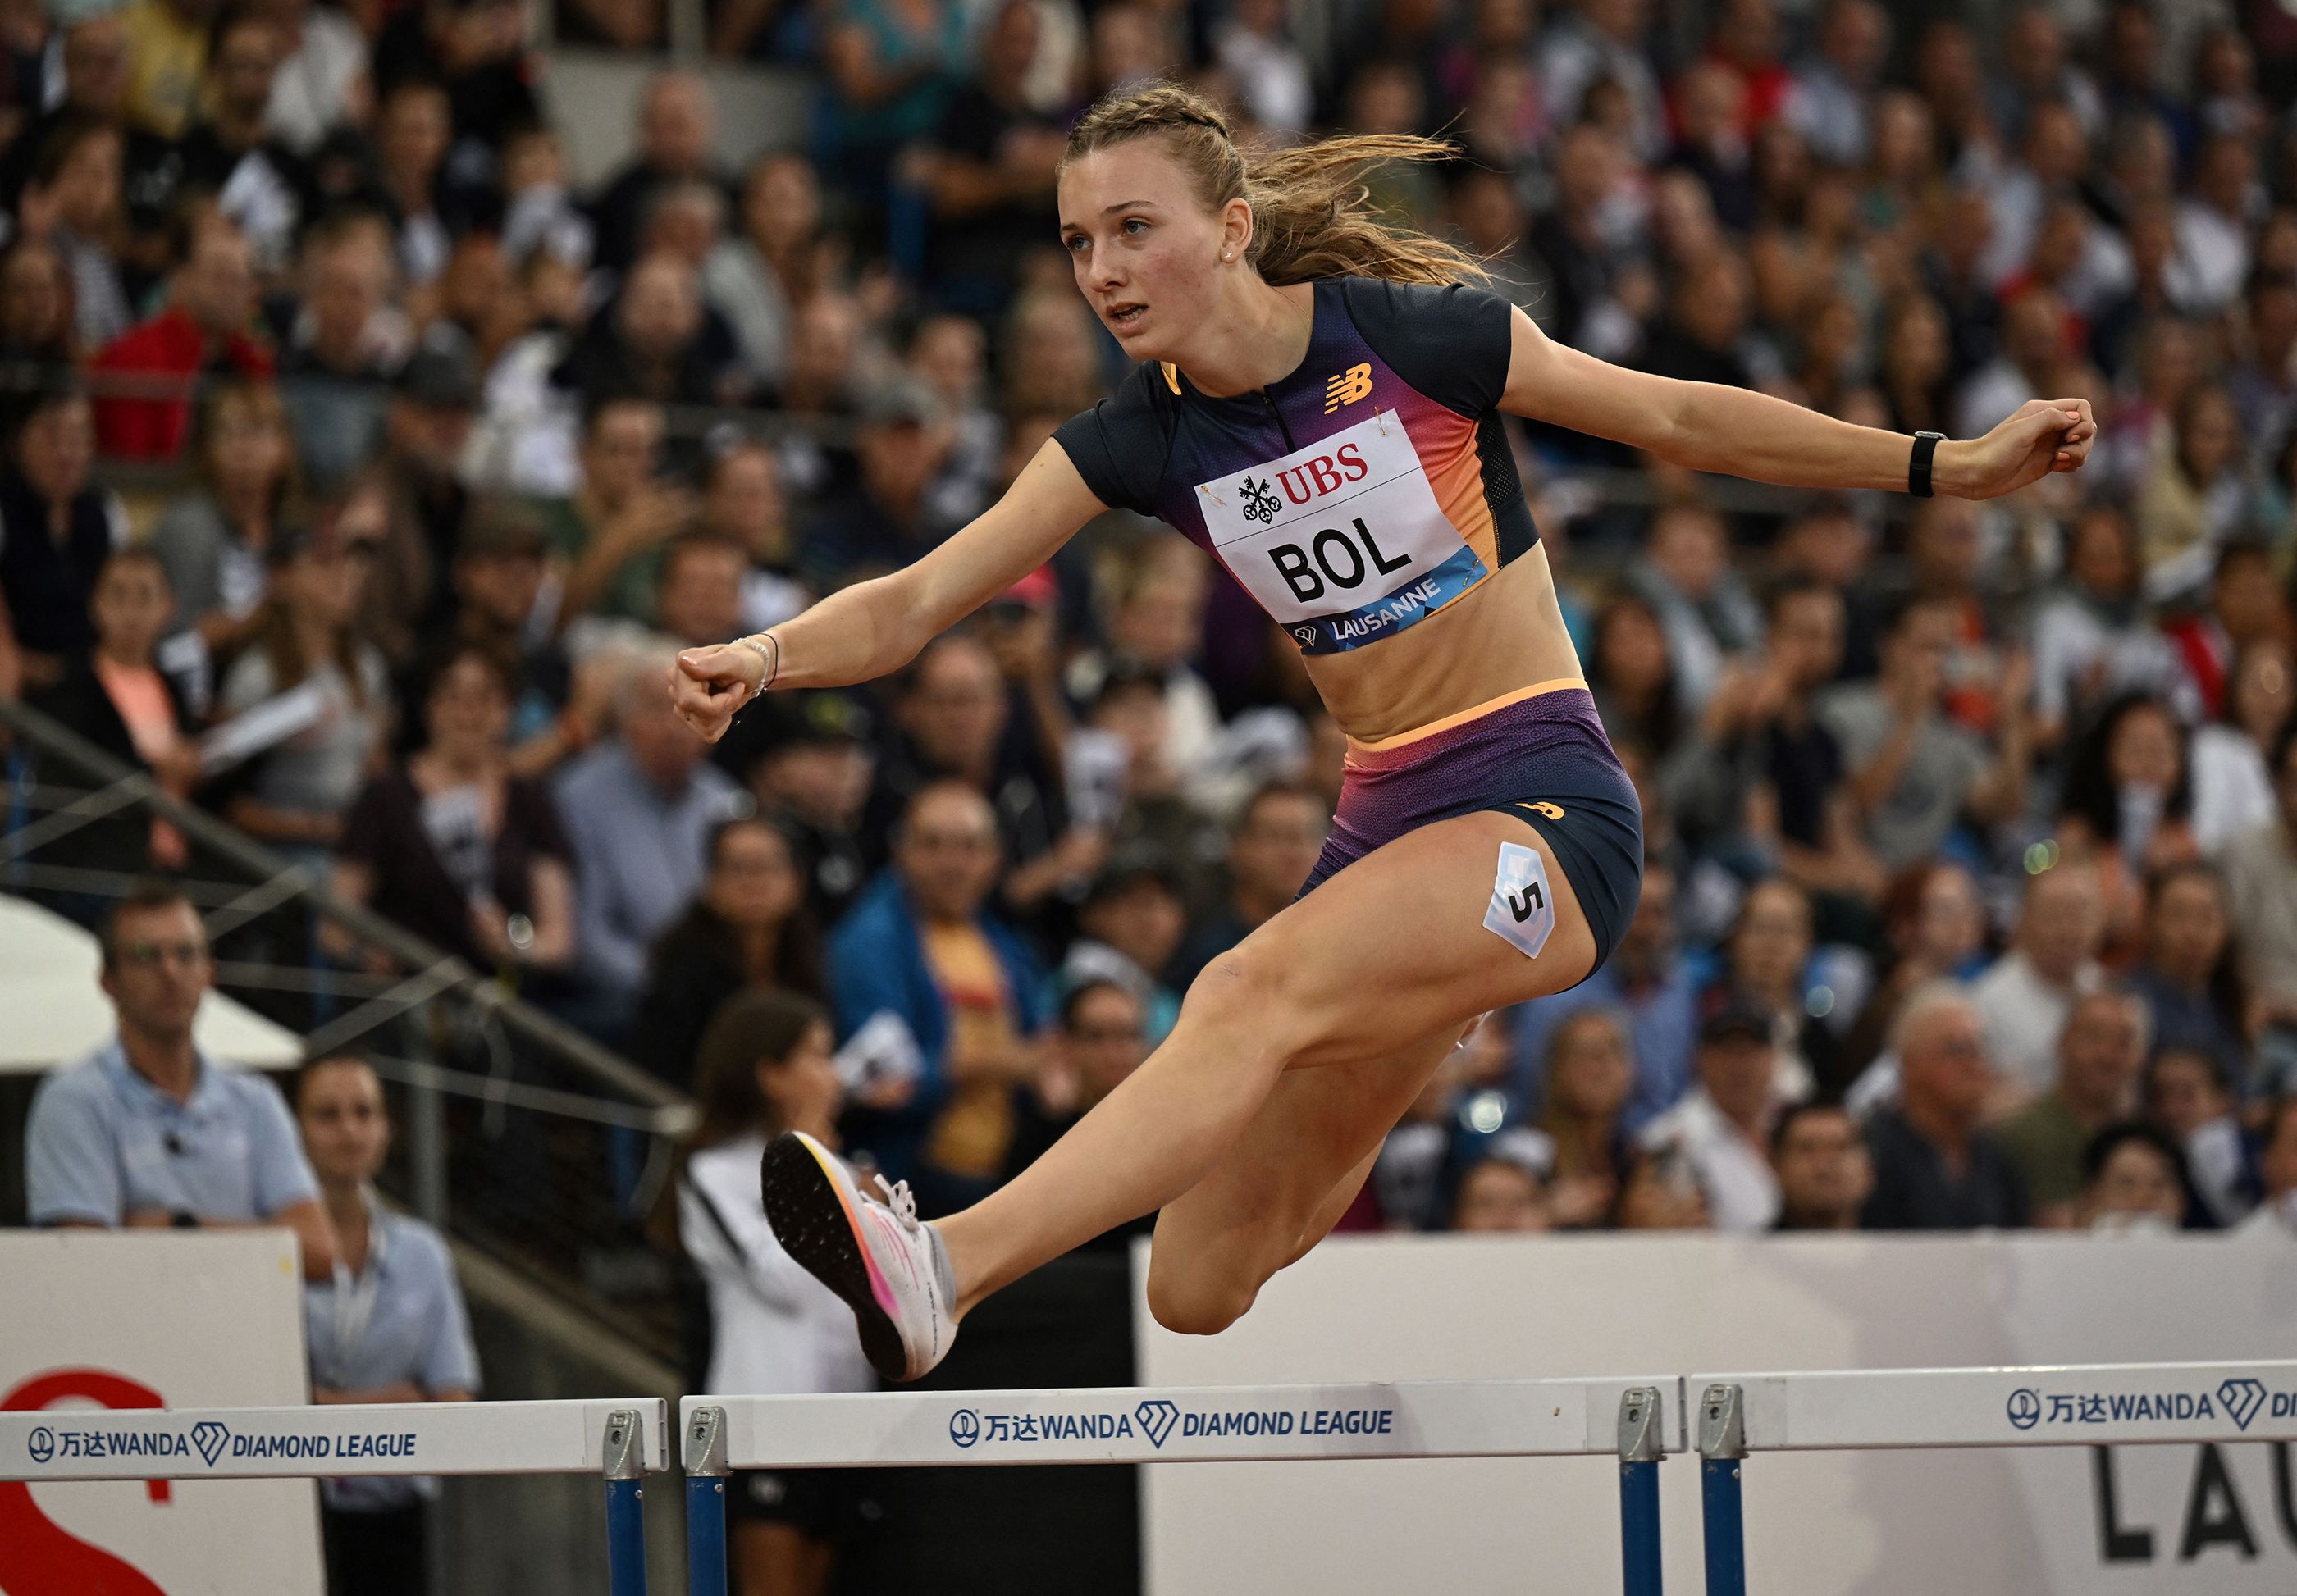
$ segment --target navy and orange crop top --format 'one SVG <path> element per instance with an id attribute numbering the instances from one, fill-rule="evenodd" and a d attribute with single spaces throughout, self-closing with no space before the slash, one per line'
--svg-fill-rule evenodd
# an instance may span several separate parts
<path id="1" fill-rule="evenodd" d="M 1316 281 L 1308 353 L 1293 374 L 1263 390 L 1220 399 L 1202 394 L 1170 363 L 1142 364 L 1111 397 L 1059 426 L 1054 435 L 1089 487 L 1105 504 L 1162 520 L 1214 555 L 1308 654 L 1346 652 L 1412 626 L 1460 597 L 1537 542 L 1498 410 L 1512 349 L 1508 300 L 1469 285 L 1430 286 L 1353 276 Z"/>

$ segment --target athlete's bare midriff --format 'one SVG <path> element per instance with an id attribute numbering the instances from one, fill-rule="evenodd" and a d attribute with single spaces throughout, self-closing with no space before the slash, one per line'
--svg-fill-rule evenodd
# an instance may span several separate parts
<path id="1" fill-rule="evenodd" d="M 1347 652 L 1304 656 L 1306 671 L 1341 729 L 1359 742 L 1376 742 L 1409 732 L 1522 687 L 1583 674 L 1562 617 L 1544 547 L 1536 545 L 1416 627 Z"/>

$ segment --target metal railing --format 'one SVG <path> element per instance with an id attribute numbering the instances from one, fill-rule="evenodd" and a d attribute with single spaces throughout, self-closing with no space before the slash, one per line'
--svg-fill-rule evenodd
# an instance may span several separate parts
<path id="1" fill-rule="evenodd" d="M 482 972 L 331 890 L 308 869 L 167 791 L 53 718 L 21 703 L 0 701 L 0 724 L 12 736 L 0 850 L 0 885 L 90 926 L 145 871 L 103 835 L 129 820 L 139 839 L 151 818 L 166 820 L 185 837 L 191 861 L 176 876 L 202 916 L 215 955 L 216 988 L 302 1037 L 305 1057 L 347 1051 L 367 1058 L 384 1080 L 400 1130 L 383 1184 L 416 1214 L 585 1308 L 655 1357 L 671 1360 L 679 1341 L 668 1263 L 645 1242 L 639 1223 L 666 1187 L 676 1144 L 693 1122 L 687 1098 Z M 328 926 L 356 950 L 356 963 L 330 958 L 317 934 Z"/>

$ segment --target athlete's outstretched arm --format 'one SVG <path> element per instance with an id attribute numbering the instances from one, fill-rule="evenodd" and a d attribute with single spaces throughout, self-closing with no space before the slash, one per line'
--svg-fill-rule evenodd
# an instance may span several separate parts
<path id="1" fill-rule="evenodd" d="M 1906 435 L 1849 424 L 1774 397 L 1727 385 L 1683 381 L 1617 366 L 1547 338 L 1519 308 L 1513 311 L 1510 368 L 1501 409 L 1645 449 L 1671 464 L 1795 487 L 1905 490 L 1913 442 Z M 2030 400 L 1981 439 L 1939 442 L 1931 465 L 1935 492 L 1983 499 L 2013 491 L 2052 473 L 2077 470 L 2097 431 L 2087 400 L 2069 398 Z"/>
<path id="2" fill-rule="evenodd" d="M 1085 483 L 1058 441 L 1048 440 L 996 504 L 910 566 L 834 593 L 794 619 L 771 629 L 762 648 L 737 643 L 681 653 L 670 687 L 679 716 L 707 741 L 718 741 L 737 710 L 759 693 L 772 658 L 774 687 L 840 687 L 876 679 L 905 666 L 935 636 L 1050 558 L 1080 527 L 1107 508 Z"/>

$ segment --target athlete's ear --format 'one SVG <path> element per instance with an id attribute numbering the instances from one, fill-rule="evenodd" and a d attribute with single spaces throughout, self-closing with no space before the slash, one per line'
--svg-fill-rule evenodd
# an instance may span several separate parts
<path id="1" fill-rule="evenodd" d="M 1223 261 L 1235 261 L 1248 259 L 1254 220 L 1249 202 L 1240 197 L 1230 199 L 1223 207 L 1220 215 L 1221 229 L 1220 253 Z"/>

